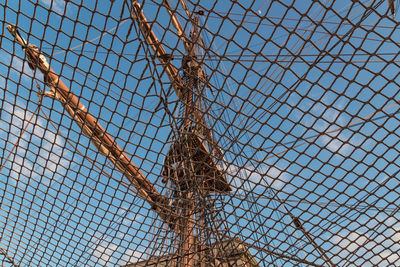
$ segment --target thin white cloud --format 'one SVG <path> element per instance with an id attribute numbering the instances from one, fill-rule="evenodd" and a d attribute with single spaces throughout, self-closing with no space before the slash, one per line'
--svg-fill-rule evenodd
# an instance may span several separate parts
<path id="1" fill-rule="evenodd" d="M 118 215 L 121 219 L 120 225 L 132 228 L 135 228 L 136 224 L 138 224 L 142 221 L 144 220 L 144 216 L 135 212 L 132 212 L 128 210 L 129 208 L 128 206 L 124 206 L 120 208 L 119 209 L 117 213 Z M 119 237 L 123 238 L 121 237 L 125 234 L 123 233 L 119 233 Z"/>
<path id="2" fill-rule="evenodd" d="M 13 82 L 19 81 L 19 76 L 21 76 L 23 82 L 26 83 L 30 83 L 32 79 L 34 76 L 39 79 L 43 79 L 40 73 L 40 71 L 35 71 L 31 70 L 26 60 L 23 59 L 23 54 L 13 55 L 9 52 L 2 50 L 0 52 L 0 60 L 4 65 L 11 66 L 10 70 L 11 72 L 9 79 L 11 76 L 11 81 L 15 81 Z M 3 88 L 6 89 L 5 86 L 5 81 L 3 78 L 4 82 L 0 83 Z"/>
<path id="3" fill-rule="evenodd" d="M 350 144 L 347 137 L 342 133 L 338 134 L 338 132 L 335 132 L 335 133 L 324 135 L 321 136 L 320 139 L 322 143 L 329 151 L 338 153 L 342 155 L 346 155 L 354 149 L 354 146 Z"/>
<path id="4" fill-rule="evenodd" d="M 103 265 L 101 266 L 106 266 L 111 256 L 118 248 L 118 246 L 114 244 L 110 244 L 106 242 L 101 242 L 100 244 L 96 246 L 94 250 L 93 255 L 97 260 L 98 258 L 98 264 Z"/>
<path id="5" fill-rule="evenodd" d="M 5 90 L 6 81 L 5 78 L 1 77 L 0 78 L 0 90 Z"/>
<path id="6" fill-rule="evenodd" d="M 279 191 L 285 185 L 288 178 L 288 174 L 280 169 L 274 166 L 270 167 L 262 167 L 255 169 L 241 168 L 232 164 L 225 170 L 228 175 L 228 179 L 233 187 L 241 191 L 246 191 L 258 189 L 262 190 L 268 188 L 273 188 Z"/>
<path id="7" fill-rule="evenodd" d="M 399 245 L 400 236 L 396 233 L 389 237 L 386 235 L 375 235 L 371 236 L 368 232 L 355 231 L 351 232 L 348 231 L 343 233 L 339 233 L 331 238 L 330 241 L 335 246 L 330 250 L 334 257 L 334 262 L 340 266 L 348 264 L 348 259 L 356 265 L 368 261 L 373 266 L 400 266 L 400 243 Z M 393 228 L 393 231 L 399 231 L 400 227 L 398 228 Z M 357 259 L 361 259 L 359 263 Z"/>
<path id="8" fill-rule="evenodd" d="M 139 250 L 127 249 L 124 255 L 121 259 L 122 263 L 134 263 L 138 262 L 142 260 L 144 260 L 144 251 Z"/>
<path id="9" fill-rule="evenodd" d="M 22 72 L 29 70 L 29 65 L 23 61 L 23 60 L 16 56 L 14 56 L 10 58 L 12 62 L 11 66 L 18 71 L 24 71 Z"/>
<path id="10" fill-rule="evenodd" d="M 341 125 L 346 125 L 346 121 L 339 111 L 342 107 L 339 103 L 335 109 L 331 107 L 327 108 L 321 104 L 312 109 L 312 113 L 317 117 L 319 117 L 313 128 L 321 134 L 318 138 L 322 143 L 329 151 L 343 155 L 345 155 L 352 151 L 354 147 L 349 141 L 349 137 L 339 129 L 343 126 Z M 324 103 L 328 100 L 323 100 Z"/>
<path id="11" fill-rule="evenodd" d="M 119 219 L 115 222 L 120 225 L 118 232 L 112 235 L 103 235 L 100 233 L 96 233 L 93 238 L 92 252 L 91 256 L 93 262 L 103 266 L 118 266 L 143 260 L 144 250 L 139 248 L 134 249 L 120 244 L 122 240 L 126 240 L 130 238 L 126 236 L 129 231 L 138 227 L 144 216 L 130 211 L 128 205 L 121 206 L 116 213 Z"/>
<path id="12" fill-rule="evenodd" d="M 96 234 L 94 238 L 98 241 L 91 247 L 93 248 L 92 252 L 93 262 L 102 266 L 109 266 L 124 265 L 127 263 L 132 263 L 137 262 L 144 259 L 144 250 L 138 249 L 135 250 L 131 248 L 127 248 L 123 246 L 115 244 L 114 240 L 109 238 L 105 238 L 99 234 Z M 123 240 L 123 237 L 117 239 Z"/>
<path id="13" fill-rule="evenodd" d="M 24 181 L 29 178 L 42 181 L 42 183 L 49 184 L 50 180 L 46 177 L 51 177 L 54 172 L 62 175 L 66 172 L 64 166 L 68 166 L 68 161 L 63 158 L 63 150 L 64 142 L 59 136 L 45 127 L 45 121 L 31 112 L 27 110 L 22 109 L 22 104 L 17 102 L 15 106 L 5 102 L 3 106 L 4 110 L 0 123 L 0 129 L 10 132 L 8 141 L 9 152 L 16 143 L 17 147 L 13 152 L 14 156 L 9 158 L 13 163 L 9 163 L 11 172 L 10 177 L 17 181 Z M 21 135 L 22 130 L 27 127 L 24 133 Z M 28 122 L 31 118 L 31 123 Z"/>
<path id="14" fill-rule="evenodd" d="M 63 0 L 42 0 L 40 1 L 53 11 L 60 14 L 63 14 L 64 12 L 65 6 L 66 8 L 65 1 Z"/>

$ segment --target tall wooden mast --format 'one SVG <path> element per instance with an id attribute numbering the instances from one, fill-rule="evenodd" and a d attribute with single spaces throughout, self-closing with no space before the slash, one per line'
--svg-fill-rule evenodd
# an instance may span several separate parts
<path id="1" fill-rule="evenodd" d="M 132 1 L 132 18 L 138 22 L 142 34 L 158 59 L 162 64 L 182 105 L 181 120 L 177 130 L 177 134 L 165 158 L 162 174 L 164 183 L 172 184 L 173 194 L 172 199 L 160 194 L 154 186 L 131 161 L 121 148 L 62 81 L 50 66 L 36 46 L 27 43 L 19 33 L 17 27 L 11 24 L 7 27 L 17 43 L 21 45 L 28 59 L 29 66 L 42 72 L 46 85 L 51 89 L 43 95 L 59 100 L 64 108 L 98 150 L 114 164 L 118 170 L 124 174 L 135 188 L 139 196 L 148 202 L 161 218 L 176 234 L 176 266 L 201 266 L 218 265 L 214 257 L 208 257 L 211 249 L 206 246 L 204 241 L 208 237 L 204 233 L 206 226 L 203 215 L 207 213 L 205 201 L 210 194 L 228 193 L 231 189 L 222 171 L 218 166 L 215 154 L 223 155 L 215 144 L 211 132 L 207 127 L 199 102 L 205 82 L 205 73 L 200 64 L 197 51 L 199 45 L 203 46 L 197 26 L 200 12 L 195 13 L 195 18 L 192 22 L 193 28 L 188 39 L 168 0 L 164 0 L 164 5 L 171 17 L 172 24 L 176 28 L 178 36 L 183 43 L 186 53 L 183 58 L 180 71 L 171 62 L 171 58 L 151 28 L 140 6 L 136 1 Z M 330 266 L 334 266 L 321 247 L 317 245 L 302 225 L 299 219 L 289 213 L 296 228 L 302 231 L 323 258 Z M 184 0 L 179 0 L 184 9 L 188 13 Z"/>
<path id="2" fill-rule="evenodd" d="M 18 31 L 16 26 L 10 24 L 7 28 L 26 54 L 29 65 L 32 69 L 37 69 L 43 74 L 45 83 L 51 89 L 43 95 L 58 100 L 71 117 L 81 129 L 83 134 L 88 137 L 99 152 L 109 159 L 128 179 L 135 188 L 139 196 L 148 202 L 166 224 L 176 233 L 177 257 L 176 265 L 181 267 L 199 265 L 206 266 L 205 253 L 206 249 L 200 241 L 204 226 L 204 222 L 201 217 L 206 210 L 198 209 L 199 201 L 211 193 L 229 192 L 231 188 L 222 172 L 217 166 L 210 150 L 220 151 L 215 145 L 208 149 L 206 143 L 215 144 L 211 134 L 205 125 L 204 116 L 200 111 L 195 95 L 198 95 L 204 81 L 204 72 L 198 61 L 196 49 L 199 38 L 199 34 L 195 26 L 191 34 L 191 39 L 187 38 L 182 28 L 167 1 L 164 2 L 174 21 L 174 26 L 181 31 L 179 35 L 184 43 L 186 54 L 182 62 L 182 77 L 179 72 L 171 63 L 163 47 L 151 29 L 138 3 L 132 1 L 133 16 L 138 22 L 147 43 L 161 62 L 172 83 L 176 93 L 183 107 L 181 123 L 178 130 L 178 136 L 170 148 L 164 163 L 163 176 L 163 182 L 172 184 L 174 188 L 174 200 L 170 201 L 158 192 L 154 186 L 131 161 L 122 149 L 90 113 L 54 71 L 35 45 L 28 44 Z M 195 24 L 197 24 L 198 15 Z"/>
<path id="3" fill-rule="evenodd" d="M 140 6 L 137 1 L 132 1 L 133 17 L 137 22 L 146 42 L 152 49 L 158 59 L 162 63 L 182 106 L 177 133 L 165 158 L 163 172 L 163 182 L 172 185 L 172 208 L 178 212 L 175 242 L 176 267 L 191 266 L 208 266 L 216 264 L 212 258 L 205 255 L 211 251 L 205 245 L 206 241 L 205 232 L 207 228 L 204 217 L 207 212 L 207 198 L 211 193 L 216 194 L 232 191 L 222 171 L 218 168 L 217 161 L 212 155 L 216 152 L 222 154 L 215 144 L 211 132 L 206 125 L 204 115 L 201 111 L 200 102 L 205 80 L 205 75 L 198 58 L 197 52 L 200 36 L 197 26 L 200 12 L 196 13 L 190 37 L 187 37 L 168 0 L 164 0 L 163 3 L 171 17 L 171 21 L 185 49 L 186 55 L 182 58 L 181 74 L 172 64 L 169 56 L 150 26 Z M 206 143 L 210 144 L 208 148 Z"/>

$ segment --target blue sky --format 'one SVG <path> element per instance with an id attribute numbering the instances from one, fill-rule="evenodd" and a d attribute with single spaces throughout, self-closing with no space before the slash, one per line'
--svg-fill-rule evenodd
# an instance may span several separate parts
<path id="1" fill-rule="evenodd" d="M 209 49 L 199 56 L 211 85 L 203 91 L 208 123 L 226 159 L 224 169 L 234 191 L 219 199 L 223 208 L 217 218 L 225 221 L 229 234 L 251 244 L 319 264 L 323 261 L 301 232 L 295 229 L 286 210 L 297 216 L 334 263 L 343 266 L 365 264 L 365 266 L 399 264 L 399 216 L 395 209 L 399 204 L 398 172 L 399 168 L 398 90 L 399 78 L 397 17 L 388 16 L 386 2 L 365 19 L 366 7 L 375 5 L 372 1 L 322 1 L 318 3 L 311 1 L 245 1 L 212 1 L 189 5 L 190 9 L 206 11 L 200 19 L 203 39 Z M 148 205 L 119 181 L 128 182 L 94 147 L 56 100 L 44 98 L 39 112 L 34 113 L 39 105 L 35 77 L 43 91 L 42 75 L 30 70 L 20 47 L 14 44 L 5 26 L 16 23 L 25 38 L 47 54 L 49 63 L 71 90 L 116 140 L 159 191 L 168 194 L 160 175 L 164 158 L 174 131 L 170 126 L 177 122 L 177 99 L 163 70 L 148 47 L 120 1 L 81 1 L 51 1 L 11 1 L 1 5 L 0 52 L 1 121 L 0 150 L 3 167 L 0 172 L 0 244 L 21 266 L 30 265 L 120 265 L 148 257 L 157 243 L 154 238 L 162 223 Z M 169 21 L 165 8 L 159 8 L 159 1 L 143 1 L 142 6 L 154 30 L 168 52 L 176 56 L 172 63 L 179 69 L 184 49 Z M 271 264 L 293 266 L 294 262 L 285 262 L 253 247 L 250 251 L 263 267 Z M 191 26 L 180 7 L 179 17 L 188 35 Z"/>

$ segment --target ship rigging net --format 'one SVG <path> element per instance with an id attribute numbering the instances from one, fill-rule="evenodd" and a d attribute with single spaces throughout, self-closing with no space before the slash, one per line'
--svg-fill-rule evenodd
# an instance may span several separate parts
<path id="1" fill-rule="evenodd" d="M 0 259 L 2 266 L 339 266 L 400 266 L 400 186 L 399 51 L 400 35 L 396 1 L 263 1 L 192 1 L 186 0 L 100 1 L 26 0 L 1 2 L 0 74 Z"/>

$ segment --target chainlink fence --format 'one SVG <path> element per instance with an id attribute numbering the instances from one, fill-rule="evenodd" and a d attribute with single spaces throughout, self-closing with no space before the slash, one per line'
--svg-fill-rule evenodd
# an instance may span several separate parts
<path id="1" fill-rule="evenodd" d="M 400 34 L 396 1 L 290 1 L 274 0 L 233 1 L 151 0 L 133 1 L 24 0 L 1 3 L 0 72 L 0 261 L 3 266 L 394 266 L 400 266 L 399 108 Z"/>

